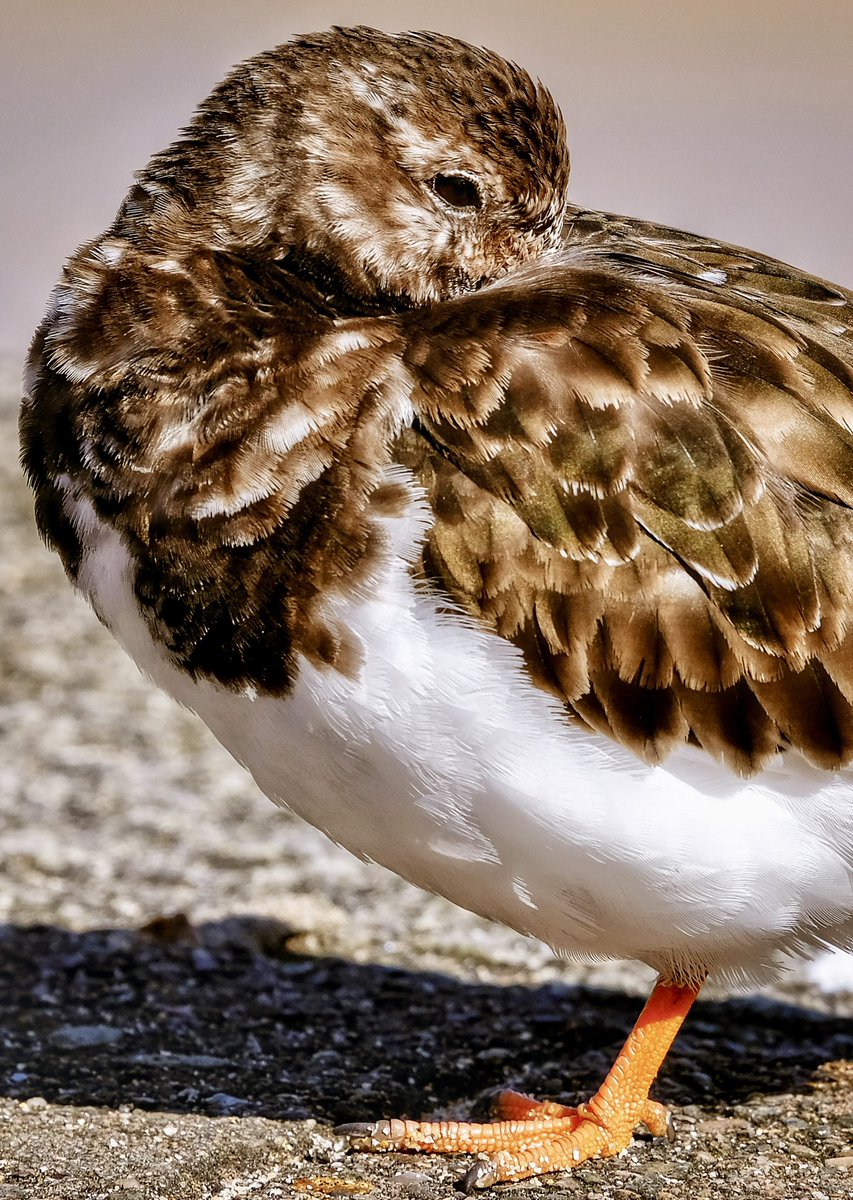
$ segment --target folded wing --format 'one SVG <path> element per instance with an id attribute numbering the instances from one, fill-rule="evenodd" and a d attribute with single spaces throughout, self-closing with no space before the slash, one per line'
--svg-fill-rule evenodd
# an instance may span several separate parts
<path id="1" fill-rule="evenodd" d="M 758 770 L 780 747 L 793 746 L 814 764 L 832 769 L 853 760 L 853 295 L 770 259 L 654 226 L 577 211 L 571 214 L 564 252 L 477 293 L 405 317 L 406 365 L 412 377 L 416 424 L 396 450 L 426 486 L 436 517 L 423 558 L 426 573 L 471 613 L 521 648 L 533 680 L 563 699 L 576 716 L 656 763 L 689 738 L 744 775 Z"/>

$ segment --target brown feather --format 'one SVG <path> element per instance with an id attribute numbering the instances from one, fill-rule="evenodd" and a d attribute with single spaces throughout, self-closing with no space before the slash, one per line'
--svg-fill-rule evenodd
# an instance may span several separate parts
<path id="1" fill-rule="evenodd" d="M 853 760 L 853 421 L 853 295 L 758 255 L 627 219 L 577 212 L 570 219 L 565 260 L 445 306 L 439 320 L 412 313 L 406 361 L 414 375 L 414 402 L 434 457 L 446 458 L 440 474 L 421 474 L 437 516 L 429 541 L 437 582 L 521 650 L 538 685 L 562 695 L 572 713 L 655 763 L 688 738 L 741 774 L 756 772 L 785 744 L 825 767 Z M 488 395 L 488 415 L 480 418 L 471 398 Z M 419 372 L 417 360 L 431 363 L 428 379 Z M 457 498 L 452 524 L 448 496 Z"/>
<path id="2" fill-rule="evenodd" d="M 382 519 L 415 503 L 414 488 L 387 475 L 396 463 L 410 469 L 434 517 L 416 571 L 437 594 L 520 648 L 534 684 L 563 699 L 568 711 L 654 762 L 691 740 L 741 772 L 755 771 L 782 741 L 824 767 L 853 759 L 853 294 L 757 254 L 645 223 L 564 207 L 569 168 L 562 121 L 549 95 L 514 65 L 436 34 L 390 36 L 358 28 L 304 38 L 244 63 L 212 93 L 183 135 L 143 170 L 107 233 L 74 255 L 31 352 L 32 389 L 22 414 L 22 441 L 40 526 L 75 577 L 83 554 L 82 537 L 62 506 L 68 482 L 120 536 L 136 565 L 135 592 L 150 630 L 183 669 L 233 687 L 280 693 L 291 686 L 300 655 L 330 670 L 357 672 L 360 648 L 329 614 L 328 594 L 370 588 L 388 545 Z M 429 183 L 455 159 L 481 186 L 474 211 L 447 213 Z"/>
<path id="3" fill-rule="evenodd" d="M 761 770 L 779 749 L 782 741 L 778 727 L 743 678 L 732 686 L 713 691 L 692 689 L 677 683 L 675 689 L 679 706 L 697 743 L 739 775 L 748 775 Z"/>
<path id="4" fill-rule="evenodd" d="M 763 683 L 752 680 L 751 687 L 762 706 L 791 744 L 799 749 L 811 763 L 825 769 L 837 769 L 849 761 L 853 752 L 853 711 L 850 704 L 819 661 L 813 661 L 801 671 L 792 673 L 778 681 Z"/>

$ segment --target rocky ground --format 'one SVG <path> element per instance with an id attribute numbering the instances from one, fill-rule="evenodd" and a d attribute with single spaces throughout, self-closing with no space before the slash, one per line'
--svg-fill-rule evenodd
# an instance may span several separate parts
<path id="1" fill-rule="evenodd" d="M 358 863 L 292 817 L 274 810 L 200 725 L 146 685 L 73 593 L 33 532 L 28 495 L 17 471 L 14 426 L 18 370 L 0 369 L 0 862 L 0 1200 L 230 1200 L 237 1197 L 370 1196 L 380 1200 L 450 1196 L 462 1164 L 398 1155 L 346 1155 L 330 1136 L 333 1123 L 393 1114 L 485 1114 L 492 1093 L 504 1083 L 572 1102 L 594 1090 L 634 1019 L 649 973 L 623 965 L 562 966 L 542 948 L 409 888 L 384 871 Z M 675 1146 L 640 1140 L 619 1160 L 501 1189 L 510 1196 L 561 1195 L 597 1200 L 708 1200 L 712 1197 L 834 1200 L 853 1192 L 853 994 L 818 992 L 801 972 L 766 995 L 700 1002 L 668 1061 L 655 1093 L 674 1106 L 679 1136 Z"/>

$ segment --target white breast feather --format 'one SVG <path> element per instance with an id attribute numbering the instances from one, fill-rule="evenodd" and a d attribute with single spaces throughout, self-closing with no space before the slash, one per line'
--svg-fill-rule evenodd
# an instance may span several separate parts
<path id="1" fill-rule="evenodd" d="M 517 650 L 417 588 L 409 568 L 425 531 L 427 513 L 414 492 L 407 516 L 384 519 L 391 549 L 368 594 L 334 597 L 332 614 L 360 639 L 365 659 L 357 680 L 301 660 L 294 690 L 284 699 L 230 691 L 208 681 L 194 681 L 174 666 L 150 636 L 132 592 L 132 561 L 117 532 L 99 522 L 87 501 L 67 495 L 68 507 L 88 546 L 78 584 L 143 671 L 182 704 L 196 711 L 269 796 L 292 809 L 352 852 L 474 911 L 536 936 L 562 953 L 642 959 L 657 969 L 703 963 L 723 977 L 757 980 L 770 976 L 784 954 L 849 943 L 853 930 L 853 811 L 850 774 L 821 774 L 792 754 L 779 759 L 754 780 L 740 781 L 689 746 L 674 755 L 665 767 L 649 768 L 600 735 L 570 724 L 558 704 L 529 683 Z"/>

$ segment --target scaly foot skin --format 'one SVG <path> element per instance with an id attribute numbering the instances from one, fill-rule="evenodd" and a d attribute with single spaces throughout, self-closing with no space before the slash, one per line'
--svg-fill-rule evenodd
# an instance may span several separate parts
<path id="1" fill-rule="evenodd" d="M 460 1189 L 467 1194 L 500 1182 L 517 1181 L 537 1174 L 572 1169 L 588 1159 L 615 1155 L 630 1144 L 635 1126 L 644 1123 L 655 1136 L 672 1136 L 672 1123 L 664 1106 L 648 1100 L 636 1106 L 637 1112 L 621 1114 L 618 1124 L 604 1122 L 596 1113 L 593 1102 L 573 1109 L 549 1101 L 539 1102 L 518 1093 L 503 1092 L 497 1102 L 502 1119 L 487 1123 L 426 1122 L 387 1120 L 369 1124 L 342 1126 L 336 1132 L 349 1137 L 354 1147 L 376 1152 L 402 1150 L 449 1154 L 474 1153 L 481 1156 L 460 1181 Z"/>
<path id="2" fill-rule="evenodd" d="M 336 1133 L 348 1137 L 355 1148 L 377 1151 L 406 1150 L 446 1154 L 473 1153 L 480 1157 L 459 1183 L 465 1194 L 502 1182 L 511 1182 L 549 1172 L 571 1169 L 588 1160 L 616 1155 L 630 1144 L 636 1127 L 643 1123 L 653 1135 L 673 1137 L 672 1122 L 664 1106 L 648 1098 L 648 1092 L 662 1062 L 699 989 L 659 982 L 601 1087 L 589 1103 L 572 1109 L 549 1101 L 539 1102 L 515 1092 L 505 1091 L 498 1099 L 499 1120 L 490 1123 L 420 1122 L 396 1119 L 338 1127 Z"/>

